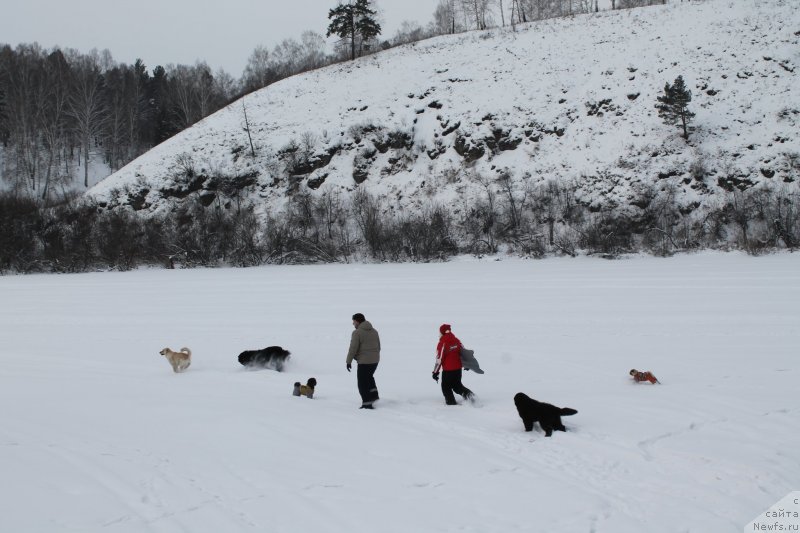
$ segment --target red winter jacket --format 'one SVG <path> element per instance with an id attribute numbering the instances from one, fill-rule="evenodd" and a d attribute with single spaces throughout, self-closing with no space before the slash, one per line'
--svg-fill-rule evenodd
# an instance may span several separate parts
<path id="1" fill-rule="evenodd" d="M 640 383 L 638 382 L 648 381 L 653 384 L 659 383 L 656 377 L 649 371 L 638 371 L 633 374 L 632 375 L 635 382 Z"/>
<path id="2" fill-rule="evenodd" d="M 454 370 L 461 370 L 462 364 L 460 353 L 462 346 L 461 342 L 453 333 L 449 331 L 441 336 L 436 349 L 437 356 L 434 371 L 435 374 L 441 370 L 447 371 Z"/>

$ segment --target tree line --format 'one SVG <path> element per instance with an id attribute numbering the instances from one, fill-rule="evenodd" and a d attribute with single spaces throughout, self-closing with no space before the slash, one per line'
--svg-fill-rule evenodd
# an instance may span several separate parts
<path id="1" fill-rule="evenodd" d="M 88 186 L 90 166 L 101 162 L 114 171 L 154 146 L 227 104 L 234 96 L 232 79 L 223 73 L 213 74 L 205 63 L 154 68 L 151 74 L 141 60 L 132 65 L 116 63 L 108 52 L 80 53 L 74 50 L 44 49 L 36 44 L 22 44 L 13 49 L 7 45 L 0 48 L 0 140 L 4 148 L 3 175 L 18 190 L 28 191 L 38 198 L 47 199 L 59 188 L 66 188 L 79 168 L 84 186 Z"/>
<path id="2" fill-rule="evenodd" d="M 434 202 L 417 211 L 393 211 L 391 199 L 375 196 L 360 187 L 350 196 L 332 189 L 317 196 L 301 189 L 293 193 L 285 210 L 258 217 L 253 203 L 227 202 L 219 198 L 209 205 L 196 192 L 164 214 L 145 217 L 126 209 L 104 210 L 83 198 L 46 209 L 29 196 L 10 193 L 0 194 L 0 272 L 77 272 L 114 269 L 127 270 L 143 265 L 186 268 L 201 266 L 249 266 L 269 264 L 370 261 L 440 261 L 456 254 L 491 254 L 503 252 L 526 256 L 596 254 L 605 257 L 641 252 L 662 256 L 704 248 L 741 249 L 755 255 L 777 249 L 796 249 L 800 244 L 800 195 L 795 189 L 775 187 L 730 191 L 694 214 L 686 214 L 676 202 L 677 187 L 645 186 L 627 206 L 600 209 L 577 201 L 579 183 L 548 180 L 534 183 L 529 179 L 520 184 L 504 174 L 494 178 L 477 175 L 462 177 L 480 186 L 481 195 L 444 206 Z"/>
<path id="3" fill-rule="evenodd" d="M 429 31 L 435 35 L 457 33 L 474 29 L 481 30 L 497 26 L 506 26 L 546 19 L 593 13 L 599 11 L 599 0 L 439 0 L 435 10 L 432 24 Z M 613 9 L 626 9 L 661 4 L 665 4 L 667 0 L 611 0 Z"/>
<path id="4" fill-rule="evenodd" d="M 36 44 L 0 45 L 0 176 L 12 188 L 48 202 L 73 190 L 78 178 L 87 188 L 92 167 L 114 172 L 148 150 L 244 95 L 296 74 L 345 60 L 344 50 L 328 55 L 324 36 L 307 30 L 299 40 L 285 39 L 271 49 L 261 46 L 254 48 L 241 78 L 237 80 L 222 69 L 214 71 L 204 62 L 188 65 L 159 65 L 151 70 L 139 59 L 132 65 L 115 62 L 108 51 L 84 53 L 69 49 L 45 49 Z"/>
<path id="5" fill-rule="evenodd" d="M 84 53 L 56 48 L 48 50 L 36 44 L 5 45 L 0 48 L 0 172 L 10 187 L 47 201 L 55 194 L 74 189 L 73 182 L 78 177 L 88 188 L 91 166 L 101 167 L 113 172 L 153 147 L 244 95 L 295 74 L 323 66 L 338 59 L 326 55 L 324 37 L 307 31 L 299 41 L 285 39 L 270 51 L 263 47 L 255 48 L 240 81 L 221 69 L 214 72 L 207 64 L 157 66 L 150 71 L 140 59 L 132 65 L 115 62 L 108 51 Z"/>

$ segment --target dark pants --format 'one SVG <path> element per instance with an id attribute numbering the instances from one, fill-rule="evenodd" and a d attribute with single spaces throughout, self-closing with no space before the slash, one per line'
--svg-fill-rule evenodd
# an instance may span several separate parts
<path id="1" fill-rule="evenodd" d="M 378 392 L 374 377 L 373 377 L 379 363 L 369 364 L 363 364 L 359 363 L 357 367 L 357 380 L 359 393 L 362 399 L 362 405 L 371 405 L 375 400 L 379 399 Z"/>
<path id="2" fill-rule="evenodd" d="M 455 370 L 443 371 L 441 378 L 441 386 L 442 392 L 448 405 L 455 405 L 456 401 L 454 397 L 454 392 L 462 396 L 466 399 L 472 398 L 473 393 L 461 383 L 462 374 L 462 369 Z"/>

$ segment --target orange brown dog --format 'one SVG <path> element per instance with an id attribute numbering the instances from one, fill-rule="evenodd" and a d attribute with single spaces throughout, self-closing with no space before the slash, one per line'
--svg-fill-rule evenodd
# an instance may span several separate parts
<path id="1" fill-rule="evenodd" d="M 660 383 L 653 373 L 649 371 L 639 371 L 635 369 L 631 369 L 629 373 L 633 378 L 636 383 L 647 381 L 653 384 Z"/>

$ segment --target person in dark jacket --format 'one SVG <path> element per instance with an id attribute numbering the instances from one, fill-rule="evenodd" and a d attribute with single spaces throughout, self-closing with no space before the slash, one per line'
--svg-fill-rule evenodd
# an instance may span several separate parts
<path id="1" fill-rule="evenodd" d="M 441 371 L 441 389 L 447 405 L 457 405 L 454 393 L 461 395 L 466 400 L 472 400 L 474 396 L 473 392 L 462 384 L 462 363 L 460 353 L 463 346 L 461 342 L 452 332 L 450 324 L 441 324 L 440 329 L 440 338 L 436 350 L 436 361 L 432 376 L 438 383 Z"/>
<path id="2" fill-rule="evenodd" d="M 362 399 L 361 409 L 373 409 L 373 404 L 379 397 L 374 375 L 380 359 L 380 340 L 378 331 L 373 328 L 371 323 L 367 321 L 362 313 L 357 313 L 352 316 L 353 325 L 355 329 L 351 336 L 351 340 L 346 360 L 346 368 L 350 373 L 353 360 L 357 361 L 357 380 L 359 393 Z"/>

